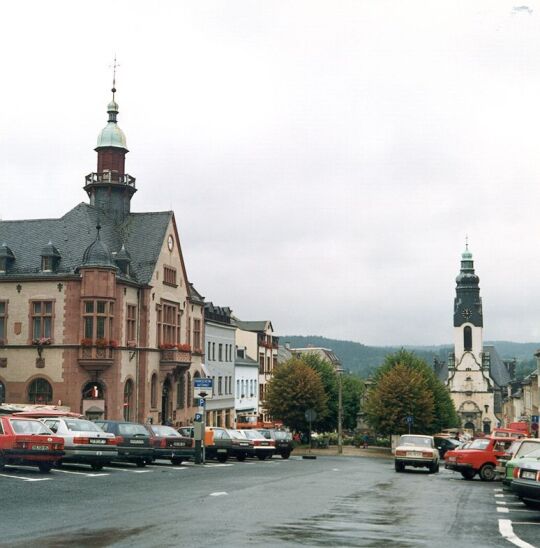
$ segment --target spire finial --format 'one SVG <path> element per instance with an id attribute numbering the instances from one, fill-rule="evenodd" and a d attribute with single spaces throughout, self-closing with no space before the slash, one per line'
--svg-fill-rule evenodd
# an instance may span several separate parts
<path id="1" fill-rule="evenodd" d="M 112 88 L 111 90 L 113 94 L 113 101 L 115 100 L 116 84 L 115 85 L 116 79 L 116 69 L 120 66 L 117 62 L 116 55 L 115 53 L 113 63 L 110 67 L 113 69 L 113 79 Z"/>
<path id="2" fill-rule="evenodd" d="M 468 234 L 466 234 L 466 251 L 468 251 L 469 239 Z"/>

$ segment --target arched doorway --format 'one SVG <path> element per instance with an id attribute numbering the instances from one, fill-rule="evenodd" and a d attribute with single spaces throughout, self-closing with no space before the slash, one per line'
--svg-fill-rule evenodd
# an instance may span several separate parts
<path id="1" fill-rule="evenodd" d="M 125 384 L 124 389 L 123 408 L 123 412 L 124 420 L 129 421 L 133 420 L 134 416 L 134 399 L 133 397 L 134 387 L 132 379 L 128 379 Z"/>
<path id="2" fill-rule="evenodd" d="M 52 387 L 49 382 L 45 379 L 41 378 L 35 378 L 30 384 L 28 388 L 28 402 L 32 404 L 51 404 L 53 400 L 53 394 Z"/>
<path id="3" fill-rule="evenodd" d="M 172 423 L 172 400 L 171 402 L 172 389 L 171 382 L 168 376 L 163 383 L 162 396 L 161 419 L 163 424 L 167 424 Z"/>
<path id="4" fill-rule="evenodd" d="M 0 404 L 4 403 L 5 401 L 5 387 L 2 381 L 0 381 Z"/>
<path id="5" fill-rule="evenodd" d="M 91 420 L 107 418 L 106 411 L 105 387 L 101 381 L 90 381 L 85 384 L 82 390 L 81 413 Z"/>
<path id="6" fill-rule="evenodd" d="M 471 430 L 473 432 L 475 431 L 475 427 L 474 423 L 470 422 L 466 422 L 464 425 L 464 429 L 467 430 Z"/>

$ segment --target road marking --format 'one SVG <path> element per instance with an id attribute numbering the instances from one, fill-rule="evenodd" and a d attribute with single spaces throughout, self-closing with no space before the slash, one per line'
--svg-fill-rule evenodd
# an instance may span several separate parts
<path id="1" fill-rule="evenodd" d="M 219 496 L 228 495 L 228 493 L 226 492 L 215 492 L 213 493 L 212 493 L 208 496 Z"/>
<path id="2" fill-rule="evenodd" d="M 107 476 L 110 474 L 106 473 L 95 473 L 87 472 L 73 471 L 61 469 L 55 469 L 55 473 L 56 472 L 67 474 L 82 475 L 88 477 L 92 477 Z"/>
<path id="3" fill-rule="evenodd" d="M 502 494 L 495 494 L 494 497 L 499 498 L 504 498 L 504 495 Z"/>
<path id="4" fill-rule="evenodd" d="M 53 479 L 49 477 L 43 478 L 29 478 L 20 476 L 16 476 L 7 474 L 0 474 L 0 476 L 9 478 L 18 479 L 24 481 L 34 482 L 39 481 L 45 481 Z"/>
<path id="5" fill-rule="evenodd" d="M 496 501 L 496 504 L 499 505 L 507 505 L 508 503 L 504 501 Z"/>
<path id="6" fill-rule="evenodd" d="M 153 472 L 153 470 L 145 470 L 129 469 L 113 467 L 105 467 L 102 469 L 110 470 L 127 472 L 134 473 L 144 473 Z"/>
<path id="7" fill-rule="evenodd" d="M 506 507 L 497 507 L 497 512 L 502 513 L 509 513 L 509 509 Z"/>
<path id="8" fill-rule="evenodd" d="M 234 466 L 234 464 L 231 464 L 222 463 L 218 464 L 208 464 L 204 466 L 211 468 L 212 467 L 227 467 Z"/>
<path id="9" fill-rule="evenodd" d="M 517 546 L 521 548 L 535 548 L 534 546 L 520 539 L 514 532 L 512 526 L 512 521 L 505 519 L 499 519 L 499 530 L 501 535 L 507 540 Z"/>
<path id="10" fill-rule="evenodd" d="M 335 468 L 333 469 L 332 470 L 332 471 L 337 472 L 340 470 L 336 468 Z"/>
<path id="11" fill-rule="evenodd" d="M 494 490 L 493 488 L 494 492 L 503 492 L 503 489 L 501 488 L 494 488 Z"/>

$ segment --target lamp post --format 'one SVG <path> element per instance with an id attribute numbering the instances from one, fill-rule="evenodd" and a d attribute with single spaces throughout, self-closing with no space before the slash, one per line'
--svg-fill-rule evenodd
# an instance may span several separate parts
<path id="1" fill-rule="evenodd" d="M 343 436 L 342 432 L 343 412 L 342 389 L 342 377 L 343 369 L 339 366 L 336 367 L 336 372 L 338 376 L 338 454 L 343 454 Z"/>

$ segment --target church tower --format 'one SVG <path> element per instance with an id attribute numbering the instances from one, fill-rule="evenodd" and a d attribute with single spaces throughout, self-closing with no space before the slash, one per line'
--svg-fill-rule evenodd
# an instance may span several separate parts
<path id="1" fill-rule="evenodd" d="M 454 302 L 454 353 L 449 356 L 448 365 L 448 386 L 457 411 L 461 419 L 463 428 L 477 432 L 489 433 L 497 422 L 494 406 L 494 383 L 490 376 L 490 353 L 484 352 L 483 337 L 483 315 L 479 284 L 479 277 L 475 274 L 473 257 L 467 246 L 461 257 L 461 268 L 456 280 L 456 296 Z"/>
<path id="2" fill-rule="evenodd" d="M 129 214 L 131 198 L 136 191 L 135 178 L 125 173 L 125 156 L 128 152 L 125 135 L 118 125 L 117 120 L 119 109 L 118 104 L 115 100 L 115 77 L 113 77 L 112 99 L 107 108 L 108 116 L 108 123 L 98 136 L 97 145 L 95 149 L 97 153 L 97 172 L 87 175 L 84 188 L 90 199 L 90 204 L 100 209 L 102 213 L 109 217 L 117 224 L 121 224 Z"/>

